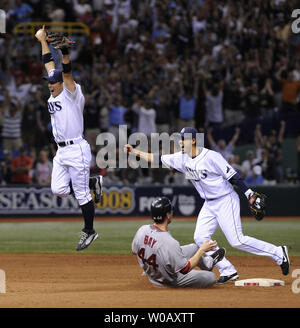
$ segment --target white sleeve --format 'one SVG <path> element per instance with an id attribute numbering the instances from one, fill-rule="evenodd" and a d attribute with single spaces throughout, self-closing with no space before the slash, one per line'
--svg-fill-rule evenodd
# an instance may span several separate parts
<path id="1" fill-rule="evenodd" d="M 213 152 L 210 157 L 210 159 L 218 174 L 219 174 L 225 178 L 227 180 L 228 180 L 236 174 L 236 172 L 234 168 L 224 159 L 222 155 L 216 152 Z"/>
<path id="2" fill-rule="evenodd" d="M 166 167 L 175 169 L 181 172 L 184 172 L 183 167 L 183 159 L 182 154 L 176 153 L 172 154 L 164 155 L 161 156 L 161 160 L 164 166 Z"/>
<path id="3" fill-rule="evenodd" d="M 73 101 L 76 100 L 77 97 L 81 96 L 83 97 L 82 91 L 81 90 L 81 86 L 79 84 L 75 83 L 75 90 L 76 91 L 72 92 L 66 88 L 65 83 L 64 82 L 63 86 L 65 93 L 66 97 Z"/>

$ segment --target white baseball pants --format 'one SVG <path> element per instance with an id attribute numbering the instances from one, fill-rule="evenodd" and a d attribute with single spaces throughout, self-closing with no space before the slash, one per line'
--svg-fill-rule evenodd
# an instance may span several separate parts
<path id="1" fill-rule="evenodd" d="M 197 222 L 194 234 L 194 240 L 199 247 L 205 240 L 210 239 L 218 226 L 219 225 L 225 236 L 232 247 L 254 254 L 263 256 L 267 256 L 271 258 L 279 265 L 282 263 L 283 257 L 283 252 L 281 248 L 267 242 L 259 240 L 255 238 L 243 235 L 240 214 L 240 202 L 238 194 L 234 191 L 229 194 L 215 200 L 205 201 L 203 206 L 198 216 Z M 225 258 L 221 261 L 216 264 L 222 276 L 230 275 L 237 271 L 233 265 Z M 207 252 L 208 255 L 213 252 Z"/>
<path id="2" fill-rule="evenodd" d="M 90 193 L 89 184 L 90 171 L 91 153 L 90 146 L 86 140 L 82 139 L 79 143 L 58 148 L 56 155 L 53 160 L 53 166 L 51 183 L 51 187 L 53 194 L 62 197 L 68 196 L 70 192 L 70 181 L 71 181 L 75 196 L 80 206 L 81 206 L 89 202 L 92 198 Z"/>

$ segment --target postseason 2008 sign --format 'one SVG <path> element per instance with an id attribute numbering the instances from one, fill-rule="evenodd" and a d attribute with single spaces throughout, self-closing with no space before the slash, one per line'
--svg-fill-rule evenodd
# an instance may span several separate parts
<path id="1" fill-rule="evenodd" d="M 174 214 L 178 216 L 197 216 L 203 202 L 193 187 L 189 186 L 183 187 L 144 186 L 146 187 L 112 187 L 103 189 L 103 198 L 101 204 L 96 206 L 96 215 L 117 216 L 150 216 L 150 205 L 155 198 L 161 196 L 166 196 L 171 200 L 175 209 Z M 81 215 L 81 210 L 76 199 L 72 196 L 63 198 L 53 195 L 50 188 L 21 187 L 19 188 L 15 187 L 7 188 L 0 188 L 0 218 L 12 216 L 42 216 Z"/>

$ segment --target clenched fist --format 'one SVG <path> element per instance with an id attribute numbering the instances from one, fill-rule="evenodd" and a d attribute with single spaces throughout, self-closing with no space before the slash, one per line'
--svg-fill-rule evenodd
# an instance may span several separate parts
<path id="1" fill-rule="evenodd" d="M 42 26 L 44 27 L 40 29 L 36 32 L 35 36 L 40 42 L 45 41 L 46 41 L 46 34 L 45 25 Z"/>
<path id="2" fill-rule="evenodd" d="M 124 152 L 129 154 L 133 152 L 133 148 L 130 144 L 126 144 L 124 147 Z"/>

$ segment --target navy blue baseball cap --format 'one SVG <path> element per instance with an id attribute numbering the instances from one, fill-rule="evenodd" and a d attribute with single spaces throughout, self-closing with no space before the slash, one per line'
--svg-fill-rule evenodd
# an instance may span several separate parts
<path id="1" fill-rule="evenodd" d="M 53 84 L 59 82 L 63 82 L 62 71 L 61 69 L 55 69 L 50 71 L 49 76 L 44 76 L 43 79 L 48 80 L 49 83 Z"/>
<path id="2" fill-rule="evenodd" d="M 196 136 L 198 132 L 195 128 L 191 127 L 184 127 L 180 132 L 180 136 L 186 138 L 190 136 L 183 136 L 186 134 L 190 134 L 192 139 L 196 138 Z"/>

